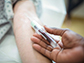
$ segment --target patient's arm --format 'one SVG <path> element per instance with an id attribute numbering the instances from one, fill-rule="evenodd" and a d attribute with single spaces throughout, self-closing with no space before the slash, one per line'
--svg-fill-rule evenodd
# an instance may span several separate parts
<path id="1" fill-rule="evenodd" d="M 14 14 L 15 12 L 13 24 L 14 28 L 14 32 L 16 40 L 17 45 L 19 52 L 20 55 L 23 63 L 51 63 L 51 61 L 37 52 L 32 48 L 32 43 L 33 43 L 30 38 L 31 38 L 34 32 L 31 27 L 30 22 L 30 20 L 24 15 L 26 14 L 32 18 L 34 18 L 30 15 L 29 11 L 30 12 L 32 13 L 34 17 L 36 17 L 38 22 L 39 22 L 39 18 L 38 20 L 37 16 L 35 12 L 35 9 L 33 3 L 29 1 L 21 1 L 17 3 L 14 9 Z"/>

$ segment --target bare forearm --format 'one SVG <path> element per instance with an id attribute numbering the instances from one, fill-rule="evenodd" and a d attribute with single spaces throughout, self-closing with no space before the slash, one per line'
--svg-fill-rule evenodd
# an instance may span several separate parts
<path id="1" fill-rule="evenodd" d="M 15 14 L 14 19 L 14 32 L 15 36 L 18 49 L 23 63 L 50 63 L 50 60 L 49 60 L 37 52 L 32 48 L 32 41 L 30 39 L 34 32 L 31 27 L 30 24 L 30 20 L 25 16 L 25 12 L 28 16 L 32 16 L 27 12 L 29 12 L 33 13 L 33 16 L 37 17 L 35 13 L 35 9 L 33 5 L 34 4 L 28 1 L 25 1 L 17 3 L 17 5 L 16 5 L 14 10 Z M 39 19 L 38 20 L 39 22 Z"/>

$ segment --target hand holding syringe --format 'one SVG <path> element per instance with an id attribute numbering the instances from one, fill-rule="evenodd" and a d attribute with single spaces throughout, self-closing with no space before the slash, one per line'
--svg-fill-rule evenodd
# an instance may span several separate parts
<path id="1" fill-rule="evenodd" d="M 84 63 L 84 37 L 83 37 L 76 33 L 68 29 L 54 28 L 49 28 L 45 26 L 44 25 L 45 30 L 51 34 L 58 35 L 62 37 L 61 40 L 60 44 L 59 42 L 57 43 L 61 46 L 61 50 L 59 47 L 51 48 L 50 50 L 49 46 L 46 46 L 47 44 L 46 40 L 43 40 L 43 38 L 41 38 L 41 36 L 37 34 L 34 34 L 32 38 L 30 39 L 34 42 L 33 47 L 33 48 L 42 54 L 50 59 L 55 61 L 57 63 Z M 44 34 L 42 35 L 45 35 L 45 32 L 40 32 Z M 64 45 L 61 44 L 62 42 L 63 44 Z M 45 44 L 43 43 L 46 42 Z"/>
<path id="2" fill-rule="evenodd" d="M 83 55 L 84 51 L 83 53 L 84 45 L 84 37 L 83 37 L 76 33 L 68 29 L 63 29 L 57 28 L 53 29 L 46 27 L 45 26 L 46 31 L 52 34 L 56 35 L 60 35 L 62 37 L 61 42 L 62 40 L 63 45 L 62 44 L 59 45 L 62 45 L 61 48 L 64 48 L 62 49 L 58 48 L 57 46 L 56 48 L 57 44 L 53 44 L 56 46 L 55 47 L 54 49 L 52 48 L 52 50 L 49 50 L 48 46 L 46 47 L 47 46 L 42 43 L 46 41 L 41 40 L 37 37 L 34 37 L 34 36 L 30 39 L 34 42 L 35 42 L 33 45 L 34 49 L 36 50 L 50 59 L 53 60 L 58 63 L 84 63 L 84 53 Z M 50 44 L 55 42 L 56 43 L 56 41 L 52 38 L 53 39 L 48 38 L 51 36 L 48 36 L 48 33 L 47 35 L 43 27 L 42 28 L 39 26 L 35 27 L 37 26 L 33 26 L 36 25 L 34 23 L 36 22 L 30 18 L 29 19 L 31 20 L 32 24 L 34 24 L 32 27 L 36 29 L 35 30 L 36 32 L 42 34 L 40 35 L 44 35 L 43 36 L 47 41 L 48 39 L 48 41 Z M 53 45 L 51 46 L 54 47 Z"/>
<path id="3" fill-rule="evenodd" d="M 43 38 L 48 41 L 53 48 L 57 47 L 57 44 L 59 46 L 55 40 L 46 32 L 45 33 L 45 29 L 40 25 L 36 22 L 35 21 L 31 21 L 31 24 L 34 29 L 36 32 L 37 33 L 41 35 L 42 35 Z"/>
<path id="4" fill-rule="evenodd" d="M 48 41 L 53 48 L 57 47 L 58 46 L 59 46 L 55 40 L 46 32 L 43 26 L 39 25 L 36 21 L 32 19 L 28 16 L 25 14 L 30 21 L 31 21 L 31 25 L 32 27 L 36 32 L 37 33 L 41 35 L 44 39 Z"/>

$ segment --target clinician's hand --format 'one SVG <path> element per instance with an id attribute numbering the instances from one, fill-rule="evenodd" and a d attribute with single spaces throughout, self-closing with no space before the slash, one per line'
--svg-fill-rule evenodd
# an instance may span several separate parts
<path id="1" fill-rule="evenodd" d="M 61 29 L 53 28 L 49 28 L 45 26 L 44 27 L 48 33 L 56 35 L 60 35 L 62 37 L 61 42 L 60 42 L 56 40 L 61 47 L 63 49 L 61 49 L 58 47 L 57 47 L 53 49 L 46 40 L 42 38 L 43 37 L 35 33 L 31 39 L 34 43 L 33 46 L 35 50 L 36 50 L 50 59 L 53 60 L 58 63 L 76 63 L 83 62 L 84 60 L 84 38 L 83 37 L 68 29 Z"/>

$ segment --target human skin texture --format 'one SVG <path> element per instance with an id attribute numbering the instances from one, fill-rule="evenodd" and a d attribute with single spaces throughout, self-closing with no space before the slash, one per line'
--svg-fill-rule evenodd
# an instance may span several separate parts
<path id="1" fill-rule="evenodd" d="M 53 49 L 44 38 L 40 35 L 36 33 L 35 33 L 31 39 L 34 43 L 35 41 L 35 44 L 33 44 L 34 49 L 36 49 L 36 50 L 50 59 L 55 61 L 57 63 L 84 63 L 84 37 L 83 37 L 76 33 L 68 29 L 53 28 L 51 28 L 44 26 L 45 29 L 48 33 L 61 36 L 62 37 L 61 41 L 57 41 L 56 39 L 56 41 L 59 45 L 61 48 L 61 49 L 58 47 L 56 47 Z"/>
<path id="2" fill-rule="evenodd" d="M 51 60 L 50 60 L 39 53 L 33 49 L 32 45 L 33 43 L 30 38 L 31 38 L 34 33 L 35 33 L 33 29 L 31 27 L 31 23 L 30 25 L 31 22 L 28 18 L 27 16 L 31 17 L 31 19 L 35 19 L 37 22 L 41 24 L 39 19 L 36 14 L 35 8 L 32 2 L 31 1 L 23 0 L 25 1 L 20 1 L 15 5 L 14 9 L 14 13 L 13 26 L 14 33 L 16 41 L 17 46 L 19 51 L 20 56 L 23 63 L 51 63 Z"/>

